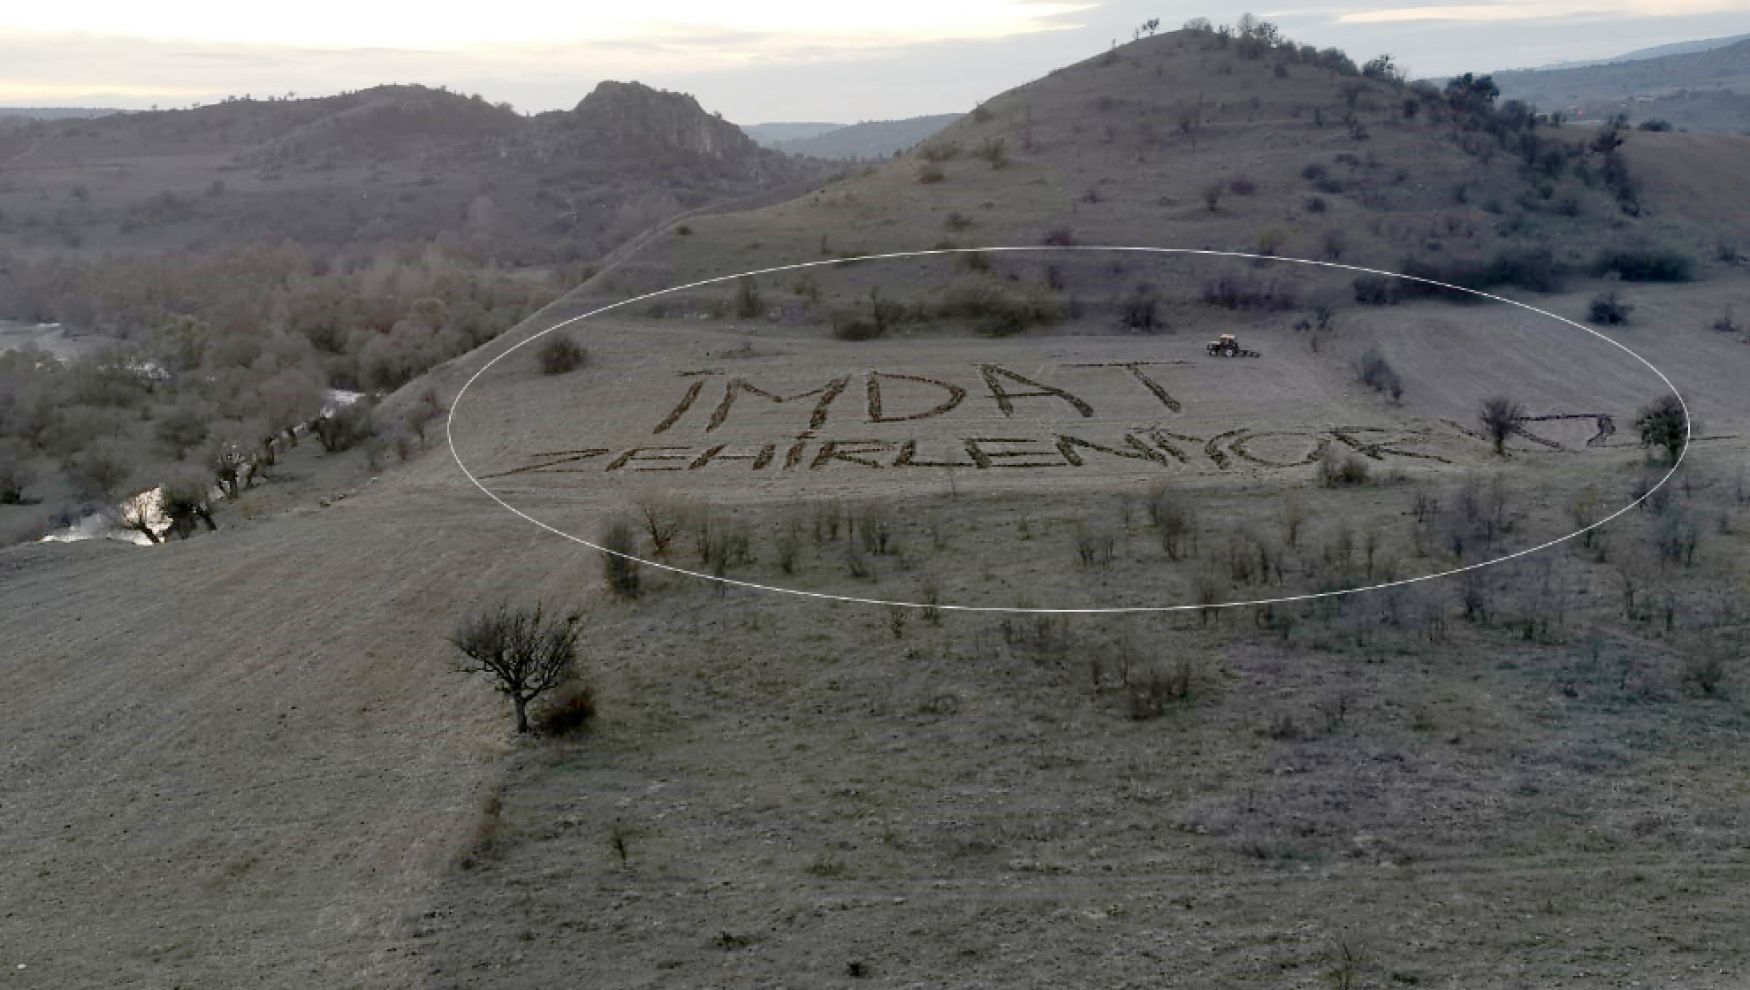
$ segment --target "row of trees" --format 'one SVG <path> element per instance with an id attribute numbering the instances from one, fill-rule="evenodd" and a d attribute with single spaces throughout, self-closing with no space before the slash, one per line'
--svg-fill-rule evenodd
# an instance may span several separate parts
<path id="1" fill-rule="evenodd" d="M 340 414 L 331 389 L 384 393 L 519 322 L 557 294 L 551 284 L 477 267 L 428 251 L 381 255 L 355 263 L 314 257 L 299 247 L 251 249 L 187 262 L 122 262 L 106 273 L 88 272 L 63 284 L 54 267 L 9 276 L 83 300 L 115 320 L 120 340 L 102 350 L 63 362 L 43 352 L 21 351 L 0 355 L 0 503 L 26 502 L 33 484 L 40 497 L 73 499 L 63 513 L 77 514 L 77 505 L 111 505 L 131 493 L 162 486 L 172 534 L 189 535 L 212 520 L 201 494 L 213 490 L 232 498 L 261 478 L 309 426 L 330 452 L 366 442 L 404 453 L 419 442 L 441 407 L 432 395 L 406 405 L 397 417 L 374 415 L 368 401 Z M 149 512 L 127 520 L 150 533 Z"/>

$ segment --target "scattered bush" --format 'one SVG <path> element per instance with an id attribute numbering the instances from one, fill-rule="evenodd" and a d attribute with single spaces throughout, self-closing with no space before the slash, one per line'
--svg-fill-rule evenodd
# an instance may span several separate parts
<path id="1" fill-rule="evenodd" d="M 333 453 L 349 450 L 371 436 L 374 430 L 371 400 L 367 398 L 362 398 L 318 417 L 311 426 L 324 450 Z"/>
<path id="2" fill-rule="evenodd" d="M 1235 195 L 1249 196 L 1255 194 L 1258 188 L 1257 183 L 1247 176 L 1242 175 L 1236 177 L 1229 182 L 1228 187 Z"/>
<path id="3" fill-rule="evenodd" d="M 1254 277 L 1238 272 L 1225 272 L 1202 283 L 1201 298 L 1205 304 L 1231 310 L 1280 310 L 1296 308 L 1297 298 L 1292 289 L 1280 285 L 1274 280 L 1261 281 Z"/>
<path id="4" fill-rule="evenodd" d="M 1518 423 L 1523 417 L 1523 408 L 1521 404 L 1506 397 L 1497 396 L 1484 400 L 1479 407 L 1478 418 L 1486 436 L 1492 441 L 1495 453 L 1499 456 L 1505 456 L 1504 444 L 1506 440 L 1518 427 Z"/>
<path id="5" fill-rule="evenodd" d="M 975 153 L 977 157 L 987 162 L 992 169 L 999 169 L 1007 165 L 1009 161 L 1004 138 L 994 137 L 981 143 Z"/>
<path id="6" fill-rule="evenodd" d="M 604 577 L 610 590 L 619 597 L 628 599 L 637 598 L 641 590 L 641 565 L 636 557 L 637 547 L 633 525 L 623 520 L 612 521 L 601 537 Z"/>
<path id="7" fill-rule="evenodd" d="M 1735 322 L 1732 309 L 1729 305 L 1722 314 L 1712 322 L 1711 327 L 1715 331 L 1727 333 L 1735 333 L 1740 329 Z"/>
<path id="8" fill-rule="evenodd" d="M 1072 231 L 1067 227 L 1060 226 L 1052 229 L 1045 234 L 1041 240 L 1042 244 L 1048 246 L 1071 246 L 1076 243 Z"/>
<path id="9" fill-rule="evenodd" d="M 1592 266 L 1592 273 L 1599 276 L 1614 273 L 1626 281 L 1675 282 L 1687 282 L 1693 279 L 1693 260 L 1680 252 L 1663 249 L 1634 247 L 1607 249 L 1597 256 Z"/>
<path id="10" fill-rule="evenodd" d="M 1715 697 L 1719 695 L 1725 679 L 1726 668 L 1717 652 L 1710 651 L 1691 653 L 1685 657 L 1681 678 L 1685 687 L 1692 688 L 1707 697 Z"/>
<path id="11" fill-rule="evenodd" d="M 998 336 L 1006 336 L 1021 332 L 1033 326 L 1053 323 L 1062 316 L 1062 308 L 1048 297 L 1031 295 L 1021 298 L 1012 297 L 998 284 L 984 280 L 967 280 L 951 286 L 938 308 L 939 315 L 945 318 L 971 320 L 978 332 Z"/>
<path id="12" fill-rule="evenodd" d="M 536 721 L 537 728 L 545 735 L 566 735 L 583 729 L 596 714 L 596 701 L 594 692 L 590 685 L 574 676 L 557 689 L 539 711 Z"/>
<path id="13" fill-rule="evenodd" d="M 1665 395 L 1640 409 L 1635 424 L 1644 447 L 1663 447 L 1673 462 L 1681 455 L 1687 441 L 1689 422 L 1682 404 L 1675 395 Z"/>
<path id="14" fill-rule="evenodd" d="M 1556 291 L 1561 287 L 1562 268 L 1547 248 L 1504 249 L 1487 258 L 1462 258 L 1433 261 L 1416 256 L 1405 257 L 1399 264 L 1398 272 L 1427 282 L 1400 280 L 1399 293 L 1404 296 L 1453 295 L 1444 285 L 1480 291 L 1504 285 L 1540 292 Z M 1461 301 L 1474 300 L 1472 295 L 1465 293 L 1455 297 Z"/>
<path id="15" fill-rule="evenodd" d="M 1376 350 L 1370 350 L 1356 362 L 1355 371 L 1358 381 L 1377 392 L 1389 395 L 1393 402 L 1400 401 L 1403 390 L 1401 379 L 1386 359 Z"/>
<path id="16" fill-rule="evenodd" d="M 1622 299 L 1617 291 L 1611 291 L 1594 297 L 1588 305 L 1588 320 L 1596 324 L 1607 325 L 1626 325 L 1629 321 L 1629 314 L 1634 307 Z"/>
<path id="17" fill-rule="evenodd" d="M 917 174 L 917 181 L 922 184 L 932 184 L 944 181 L 947 173 L 939 163 L 931 161 L 920 167 Z"/>
<path id="18" fill-rule="evenodd" d="M 1164 328 L 1165 324 L 1160 318 L 1158 296 L 1153 286 L 1143 283 L 1128 297 L 1120 303 L 1121 322 L 1130 330 L 1150 331 Z"/>
<path id="19" fill-rule="evenodd" d="M 1354 295 L 1357 302 L 1370 305 L 1384 305 L 1395 304 L 1399 299 L 1399 285 L 1402 280 L 1388 276 L 1372 275 L 1365 274 L 1356 277 L 1352 283 Z"/>
<path id="20" fill-rule="evenodd" d="M 958 157 L 961 152 L 960 146 L 953 142 L 933 142 L 920 147 L 919 154 L 926 162 L 937 163 L 945 162 Z"/>
<path id="21" fill-rule="evenodd" d="M 1152 665 L 1131 677 L 1128 686 L 1128 713 L 1132 719 L 1143 720 L 1161 717 L 1172 704 L 1188 701 L 1192 696 L 1197 678 L 1194 664 L 1188 657 L 1182 657 L 1170 666 Z"/>
<path id="22" fill-rule="evenodd" d="M 1352 487 L 1366 484 L 1370 477 L 1370 470 L 1366 461 L 1355 453 L 1339 453 L 1334 446 L 1326 448 L 1318 463 L 1320 483 L 1325 487 Z"/>
<path id="23" fill-rule="evenodd" d="M 557 375 L 570 372 L 584 365 L 587 357 L 585 349 L 569 336 L 559 333 L 550 333 L 539 349 L 538 356 L 540 366 L 543 373 L 549 375 Z"/>
<path id="24" fill-rule="evenodd" d="M 23 491 L 36 479 L 36 472 L 32 463 L 30 447 L 16 438 L 0 438 L 0 505 L 15 505 L 23 502 Z"/>
<path id="25" fill-rule="evenodd" d="M 1226 190 L 1226 186 L 1220 182 L 1215 182 L 1203 187 L 1201 195 L 1208 211 L 1213 212 L 1217 211 L 1221 200 Z"/>
<path id="26" fill-rule="evenodd" d="M 735 311 L 738 317 L 745 319 L 759 318 L 765 311 L 764 301 L 758 289 L 756 280 L 751 276 L 743 276 L 738 280 L 735 301 Z"/>
<path id="27" fill-rule="evenodd" d="M 1145 505 L 1150 521 L 1155 527 L 1163 551 L 1170 560 L 1178 560 L 1186 550 L 1188 541 L 1194 543 L 1195 531 L 1194 513 L 1188 501 L 1181 495 L 1163 483 L 1152 488 L 1147 497 Z"/>

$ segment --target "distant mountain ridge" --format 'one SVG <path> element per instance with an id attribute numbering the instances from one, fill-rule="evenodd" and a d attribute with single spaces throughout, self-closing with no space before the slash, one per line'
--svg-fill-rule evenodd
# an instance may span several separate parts
<path id="1" fill-rule="evenodd" d="M 1599 118 L 1626 112 L 1632 121 L 1663 119 L 1677 127 L 1700 131 L 1740 131 L 1750 127 L 1750 36 L 1740 39 L 1716 39 L 1724 43 L 1696 42 L 1645 50 L 1608 63 L 1556 69 L 1500 71 L 1491 75 L 1503 98 L 1522 100 L 1548 112 L 1561 112 L 1578 119 Z M 1683 49 L 1672 54 L 1635 56 L 1673 47 Z"/>
<path id="2" fill-rule="evenodd" d="M 890 158 L 896 153 L 906 151 L 939 132 L 959 118 L 962 114 L 940 114 L 894 120 L 861 122 L 857 124 L 842 126 L 810 136 L 795 138 L 770 140 L 766 146 L 792 154 L 832 160 L 864 160 Z"/>
<path id="3" fill-rule="evenodd" d="M 1750 33 L 1726 37 L 1673 43 L 1636 50 L 1606 61 L 1624 62 L 1709 51 L 1730 46 L 1750 39 Z"/>
<path id="4" fill-rule="evenodd" d="M 850 126 L 839 122 L 769 122 L 741 125 L 741 129 L 757 143 L 764 147 L 772 148 L 781 142 L 800 140 L 815 137 Z"/>
<path id="5" fill-rule="evenodd" d="M 98 108 L 76 107 L 57 108 L 43 107 L 0 107 L 0 118 L 11 118 L 40 120 L 83 119 L 107 116 L 125 112 L 115 108 Z"/>

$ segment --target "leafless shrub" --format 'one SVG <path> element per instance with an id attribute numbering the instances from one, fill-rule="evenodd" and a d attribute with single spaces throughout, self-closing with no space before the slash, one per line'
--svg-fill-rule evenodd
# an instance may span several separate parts
<path id="1" fill-rule="evenodd" d="M 1174 704 L 1190 701 L 1197 681 L 1197 671 L 1190 657 L 1182 657 L 1170 665 L 1152 665 L 1133 675 L 1128 679 L 1127 689 L 1128 713 L 1132 719 L 1143 720 L 1160 717 Z"/>
<path id="2" fill-rule="evenodd" d="M 645 533 L 649 537 L 654 555 L 658 557 L 666 557 L 674 540 L 687 523 L 688 509 L 684 504 L 661 496 L 648 496 L 638 500 L 637 507 Z"/>
<path id="3" fill-rule="evenodd" d="M 1085 523 L 1078 522 L 1075 527 L 1074 536 L 1077 561 L 1078 565 L 1085 570 L 1106 571 L 1110 569 L 1115 553 L 1116 536 L 1108 530 L 1088 527 Z"/>
<path id="4" fill-rule="evenodd" d="M 587 358 L 587 351 L 569 336 L 559 333 L 550 333 L 542 344 L 538 352 L 538 359 L 543 374 L 556 375 L 567 373 L 585 365 Z"/>
<path id="5" fill-rule="evenodd" d="M 846 544 L 844 552 L 844 562 L 848 573 L 854 578 L 861 579 L 869 577 L 871 572 L 871 566 L 867 556 L 854 541 Z"/>
<path id="6" fill-rule="evenodd" d="M 1186 548 L 1187 538 L 1193 535 L 1194 513 L 1185 497 L 1164 484 L 1159 484 L 1150 489 L 1144 504 L 1150 521 L 1155 528 L 1163 551 L 1170 560 L 1179 560 Z"/>
<path id="7" fill-rule="evenodd" d="M 709 573 L 716 577 L 724 577 L 733 569 L 752 564 L 754 560 L 751 535 L 745 525 L 737 522 L 721 522 L 713 527 L 703 545 L 702 562 Z"/>
<path id="8" fill-rule="evenodd" d="M 1284 497 L 1282 522 L 1283 520 L 1284 539 L 1288 547 L 1293 548 L 1298 546 L 1301 530 L 1307 519 L 1307 509 L 1303 499 L 1296 492 L 1290 492 Z"/>
<path id="9" fill-rule="evenodd" d="M 919 149 L 919 155 L 927 162 L 939 163 L 951 160 L 958 157 L 961 152 L 960 146 L 953 142 L 929 142 Z"/>
<path id="10" fill-rule="evenodd" d="M 1721 692 L 1726 674 L 1725 664 L 1717 650 L 1705 649 L 1693 651 L 1685 655 L 1681 677 L 1684 687 L 1692 689 L 1707 697 L 1717 697 Z"/>
<path id="11" fill-rule="evenodd" d="M 922 616 L 925 622 L 934 626 L 938 626 L 942 623 L 941 594 L 940 580 L 932 576 L 924 578 L 920 584 L 919 597 L 920 601 L 923 605 Z"/>
<path id="12" fill-rule="evenodd" d="M 1505 456 L 1504 442 L 1517 428 L 1517 424 L 1524 414 L 1521 404 L 1507 397 L 1495 396 L 1484 400 L 1479 407 L 1478 418 L 1486 436 L 1492 441 L 1497 456 Z"/>
<path id="13" fill-rule="evenodd" d="M 425 444 L 427 431 L 431 423 L 448 411 L 439 398 L 435 389 L 427 388 L 404 410 L 401 420 L 406 430 L 418 439 L 421 444 Z"/>
<path id="14" fill-rule="evenodd" d="M 886 624 L 894 639 L 903 639 L 907 623 L 909 610 L 905 605 L 889 605 L 884 607 L 885 618 Z"/>
<path id="15" fill-rule="evenodd" d="M 1370 477 L 1370 470 L 1366 461 L 1356 454 L 1340 452 L 1334 446 L 1326 448 L 1318 462 L 1318 474 L 1320 482 L 1324 487 L 1352 487 L 1366 484 Z"/>
<path id="16" fill-rule="evenodd" d="M 641 565 L 636 558 L 637 548 L 633 525 L 622 519 L 616 519 L 607 526 L 601 538 L 604 577 L 610 591 L 621 598 L 632 599 L 639 596 L 641 589 Z"/>
<path id="17" fill-rule="evenodd" d="M 1594 297 L 1588 305 L 1588 320 L 1596 324 L 1605 325 L 1623 325 L 1630 322 L 1629 315 L 1634 307 L 1622 299 L 1619 293 L 1614 290 Z"/>
<path id="18" fill-rule="evenodd" d="M 895 524 L 885 506 L 875 503 L 867 503 L 854 513 L 851 522 L 852 533 L 864 553 L 879 556 L 887 556 L 898 552 Z"/>
<path id="19" fill-rule="evenodd" d="M 775 542 L 775 561 L 782 572 L 787 575 L 795 572 L 801 549 L 801 536 L 799 523 L 789 519 L 782 527 Z"/>
<path id="20" fill-rule="evenodd" d="M 1357 380 L 1374 391 L 1388 395 L 1394 403 L 1400 401 L 1403 391 L 1402 380 L 1389 363 L 1377 350 L 1370 349 L 1356 363 L 1354 368 Z"/>
<path id="21" fill-rule="evenodd" d="M 543 734 L 556 736 L 570 734 L 583 729 L 596 714 L 596 699 L 592 687 L 586 682 L 574 676 L 553 692 L 551 698 L 542 705 L 536 719 L 536 725 Z"/>

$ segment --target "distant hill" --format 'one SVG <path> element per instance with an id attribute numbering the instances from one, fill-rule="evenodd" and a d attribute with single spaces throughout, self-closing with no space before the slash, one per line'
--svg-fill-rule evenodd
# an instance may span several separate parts
<path id="1" fill-rule="evenodd" d="M 821 256 L 850 256 L 953 245 L 1130 244 L 1254 251 L 1411 271 L 1482 271 L 1503 257 L 1524 285 L 1540 285 L 1539 265 L 1585 267 L 1600 242 L 1634 229 L 1632 190 L 1619 194 L 1598 179 L 1610 165 L 1583 128 L 1535 128 L 1529 115 L 1484 99 L 1367 76 L 1340 55 L 1237 45 L 1212 32 L 1167 33 L 1113 49 L 985 101 L 906 153 L 857 171 L 790 202 L 740 213 L 701 218 L 618 266 L 613 289 L 654 288 L 711 276 L 729 256 L 745 269 Z M 904 285 L 905 304 L 939 302 L 954 285 Z M 1066 298 L 1079 288 L 1067 261 L 1055 281 Z M 1522 164 L 1528 153 L 1548 163 L 1533 182 Z M 1221 78 L 1221 90 L 1198 89 L 1209 78 Z M 1635 132 L 1631 144 L 1663 137 Z"/>
<path id="2" fill-rule="evenodd" d="M 781 188 L 821 172 L 821 167 L 758 146 L 738 128 L 701 108 L 693 97 L 632 83 L 604 82 L 571 109 L 525 117 L 509 107 L 442 89 L 394 85 L 308 100 L 234 100 L 192 109 L 129 113 L 86 119 L 33 120 L 0 129 L 0 159 L 9 180 L 0 195 L 0 248 L 40 254 L 210 252 L 270 241 L 359 251 L 375 245 L 417 243 L 443 238 L 494 262 L 536 266 L 590 260 L 664 218 L 711 203 Z"/>
<path id="3" fill-rule="evenodd" d="M 775 141 L 769 146 L 793 154 L 833 160 L 860 160 L 890 158 L 897 152 L 907 151 L 922 141 L 936 134 L 961 116 L 957 114 L 943 114 L 888 121 L 870 121 L 842 127 L 810 137 Z"/>
<path id="4" fill-rule="evenodd" d="M 1606 64 L 1543 70 L 1511 70 L 1492 74 L 1503 98 L 1522 100 L 1548 112 L 1562 112 L 1575 119 L 1599 119 L 1626 112 L 1633 123 L 1660 118 L 1679 128 L 1698 131 L 1735 132 L 1750 128 L 1750 37 L 1648 49 Z M 1647 54 L 1688 46 L 1672 54 Z"/>
<path id="5" fill-rule="evenodd" d="M 1636 50 L 1606 61 L 1625 62 L 1708 51 L 1730 46 L 1737 43 L 1750 40 L 1750 34 L 1742 34 L 1734 36 L 1673 43 Z"/>
<path id="6" fill-rule="evenodd" d="M 848 126 L 841 123 L 817 122 L 769 122 L 759 124 L 741 125 L 741 129 L 757 143 L 764 147 L 775 147 L 778 143 L 815 137 Z"/>
<path id="7" fill-rule="evenodd" d="M 124 112 L 113 108 L 42 108 L 20 107 L 0 107 L 0 118 L 21 118 L 41 120 L 81 119 L 107 116 Z"/>

